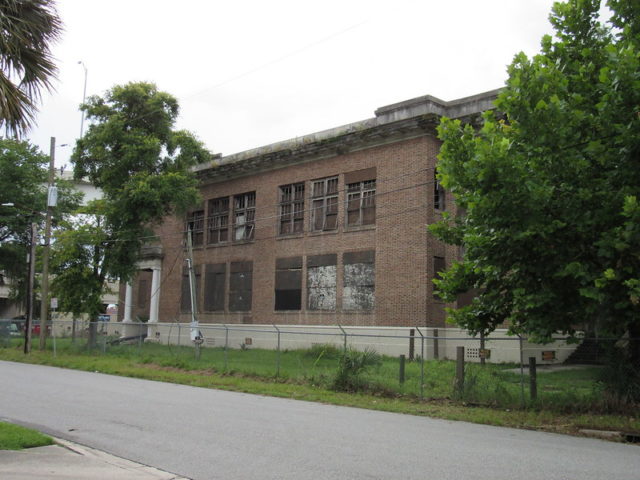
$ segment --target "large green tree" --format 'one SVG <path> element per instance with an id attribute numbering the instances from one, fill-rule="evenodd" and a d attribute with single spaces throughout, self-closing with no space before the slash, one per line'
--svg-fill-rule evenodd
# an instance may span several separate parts
<path id="1" fill-rule="evenodd" d="M 129 280 L 136 270 L 141 248 L 153 233 L 151 229 L 167 215 L 183 212 L 198 201 L 199 195 L 190 167 L 210 159 L 210 154 L 191 133 L 173 128 L 179 112 L 177 100 L 150 83 L 131 83 L 110 89 L 103 97 L 92 96 L 82 107 L 90 124 L 84 136 L 78 140 L 72 158 L 76 178 L 86 178 L 103 192 L 103 198 L 84 207 L 66 231 L 58 235 L 53 264 L 56 274 L 53 286 L 63 311 L 96 315 L 101 309 L 101 295 L 105 291 L 107 278 L 117 278 L 123 281 Z"/>
<path id="2" fill-rule="evenodd" d="M 0 139 L 0 272 L 12 281 L 16 297 L 20 298 L 23 291 L 22 287 L 26 278 L 26 254 L 30 241 L 30 224 L 35 222 L 40 232 L 44 226 L 44 213 L 46 209 L 46 198 L 49 158 L 36 147 L 27 142 L 8 139 Z M 73 210 L 77 207 L 80 194 L 74 191 L 70 183 L 58 179 L 59 203 L 53 218 L 55 227 Z"/>
<path id="3" fill-rule="evenodd" d="M 544 340 L 556 332 L 574 334 L 579 328 L 611 335 L 640 337 L 640 90 L 640 2 L 628 0 L 611 0 L 606 3 L 613 14 L 606 23 L 599 16 L 601 6 L 598 0 L 572 0 L 554 5 L 550 19 L 556 35 L 543 37 L 540 54 L 530 58 L 520 52 L 508 69 L 509 78 L 496 103 L 496 111 L 485 114 L 483 127 L 478 131 L 457 121 L 443 120 L 438 132 L 443 142 L 438 170 L 442 183 L 451 190 L 465 215 L 433 225 L 430 230 L 444 240 L 464 246 L 464 261 L 454 264 L 436 284 L 441 296 L 450 301 L 471 287 L 479 293 L 470 305 L 450 312 L 451 319 L 472 332 L 489 332 L 506 320 L 512 331 Z M 640 341 L 627 350 L 633 364 L 640 368 Z"/>
<path id="4" fill-rule="evenodd" d="M 33 122 L 36 111 L 36 105 L 42 90 L 51 88 L 51 80 L 55 77 L 57 69 L 50 51 L 50 44 L 58 38 L 62 30 L 62 25 L 55 9 L 54 0 L 1 0 L 0 5 L 0 126 L 10 135 L 25 133 Z"/>

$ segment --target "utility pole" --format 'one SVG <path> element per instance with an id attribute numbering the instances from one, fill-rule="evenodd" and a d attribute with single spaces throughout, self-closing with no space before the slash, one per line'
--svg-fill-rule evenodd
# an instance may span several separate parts
<path id="1" fill-rule="evenodd" d="M 39 349 L 43 351 L 46 347 L 47 326 L 49 303 L 48 299 L 49 291 L 49 261 L 52 213 L 53 207 L 57 206 L 57 188 L 54 184 L 55 180 L 55 169 L 54 165 L 55 153 L 55 137 L 51 137 L 50 144 L 50 157 L 48 189 L 44 239 L 43 260 L 42 285 L 41 300 L 40 329 Z"/>
<path id="2" fill-rule="evenodd" d="M 31 225 L 30 240 L 29 269 L 27 287 L 27 312 L 25 326 L 25 332 L 24 353 L 29 354 L 31 350 L 31 334 L 34 304 L 34 294 L 35 264 L 37 229 L 36 223 L 32 221 Z"/>

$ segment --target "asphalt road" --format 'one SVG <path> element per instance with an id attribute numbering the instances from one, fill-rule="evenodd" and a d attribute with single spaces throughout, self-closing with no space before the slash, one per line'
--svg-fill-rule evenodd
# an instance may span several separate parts
<path id="1" fill-rule="evenodd" d="M 105 451 L 132 460 L 195 479 L 448 479 L 625 480 L 640 479 L 640 447 L 561 435 L 486 426 L 229 392 L 18 363 L 0 362 L 0 418 L 34 427 L 53 435 Z"/>

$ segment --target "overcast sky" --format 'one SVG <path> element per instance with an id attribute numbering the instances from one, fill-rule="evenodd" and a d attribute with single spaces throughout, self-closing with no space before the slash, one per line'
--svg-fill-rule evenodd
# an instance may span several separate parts
<path id="1" fill-rule="evenodd" d="M 58 144 L 73 144 L 80 132 L 84 71 L 78 61 L 82 60 L 88 69 L 87 95 L 102 94 L 114 85 L 135 81 L 150 81 L 178 98 L 182 110 L 177 126 L 192 131 L 212 152 L 226 155 L 372 117 L 377 107 L 428 94 L 448 101 L 503 86 L 508 65 L 519 50 L 531 55 L 538 52 L 542 35 L 553 32 L 548 21 L 552 0 L 353 0 L 310 2 L 299 0 L 232 0 L 57 0 L 58 10 L 65 27 L 62 39 L 52 48 L 60 70 L 55 92 L 43 98 L 37 126 L 29 138 L 48 154 L 50 136 L 56 137 Z M 67 162 L 71 147 L 59 147 L 56 154 L 57 166 Z"/>

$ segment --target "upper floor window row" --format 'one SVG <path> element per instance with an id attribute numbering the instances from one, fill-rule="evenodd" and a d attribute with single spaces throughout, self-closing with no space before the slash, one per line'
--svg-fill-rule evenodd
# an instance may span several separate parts
<path id="1" fill-rule="evenodd" d="M 346 188 L 345 226 L 351 227 L 375 224 L 376 168 L 371 168 L 344 174 Z M 309 217 L 309 231 L 317 232 L 337 230 L 338 226 L 339 180 L 338 175 L 311 181 Z M 283 235 L 302 232 L 304 228 L 305 205 L 305 182 L 280 186 L 279 225 L 278 234 Z"/>
<path id="2" fill-rule="evenodd" d="M 218 244 L 225 243 L 231 240 L 239 242 L 254 240 L 256 197 L 255 191 L 228 197 L 224 197 L 208 200 L 208 217 L 205 222 L 205 213 L 204 209 L 197 210 L 190 213 L 187 218 L 187 229 L 192 231 L 192 242 L 195 247 L 204 244 L 205 223 L 207 227 L 207 243 L 212 244 Z"/>

